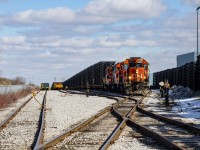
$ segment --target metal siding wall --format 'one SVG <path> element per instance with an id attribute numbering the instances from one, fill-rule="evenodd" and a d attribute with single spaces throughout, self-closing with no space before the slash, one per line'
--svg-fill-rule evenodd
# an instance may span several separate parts
<path id="1" fill-rule="evenodd" d="M 196 53 L 194 52 L 185 54 L 181 55 L 178 55 L 177 58 L 177 67 L 179 67 L 185 65 L 187 63 L 194 62 L 196 59 Z"/>

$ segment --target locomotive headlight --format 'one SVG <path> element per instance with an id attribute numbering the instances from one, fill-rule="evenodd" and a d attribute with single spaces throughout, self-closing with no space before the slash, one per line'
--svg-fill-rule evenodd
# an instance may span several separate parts
<path id="1" fill-rule="evenodd" d="M 146 77 L 144 75 L 144 79 L 146 79 Z"/>
<path id="2" fill-rule="evenodd" d="M 129 80 L 130 79 L 133 77 L 129 76 Z"/>

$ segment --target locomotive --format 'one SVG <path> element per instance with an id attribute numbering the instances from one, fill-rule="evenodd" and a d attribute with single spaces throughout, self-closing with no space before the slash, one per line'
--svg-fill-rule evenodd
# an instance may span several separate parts
<path id="1" fill-rule="evenodd" d="M 131 93 L 135 91 L 143 90 L 144 88 L 148 86 L 149 76 L 149 63 L 144 59 L 140 57 L 131 57 L 122 62 L 120 62 L 112 66 L 107 67 L 106 70 L 106 75 L 104 79 L 104 89 L 108 90 L 125 92 L 127 93 Z"/>
<path id="2" fill-rule="evenodd" d="M 64 87 L 67 87 L 66 86 L 70 89 L 84 89 L 88 88 L 93 89 L 102 89 L 110 91 L 116 91 L 125 92 L 128 94 L 132 93 L 136 91 L 142 90 L 147 87 L 148 87 L 149 77 L 149 63 L 144 59 L 140 57 L 133 57 L 129 58 L 124 61 L 116 63 L 113 61 L 105 61 L 97 63 L 83 70 L 75 75 L 64 82 L 63 83 Z"/>

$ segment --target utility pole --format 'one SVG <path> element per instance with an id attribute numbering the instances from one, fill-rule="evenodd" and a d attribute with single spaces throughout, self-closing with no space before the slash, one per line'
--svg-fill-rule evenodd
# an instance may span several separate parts
<path id="1" fill-rule="evenodd" d="M 200 8 L 199 6 L 196 10 L 197 12 L 197 58 L 198 56 L 198 11 Z"/>

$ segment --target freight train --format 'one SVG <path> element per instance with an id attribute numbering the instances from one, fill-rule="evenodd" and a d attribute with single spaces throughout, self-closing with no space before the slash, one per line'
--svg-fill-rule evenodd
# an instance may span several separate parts
<path id="1" fill-rule="evenodd" d="M 64 82 L 63 83 L 66 88 L 66 86 L 70 89 L 84 89 L 88 88 L 93 89 L 102 89 L 112 91 L 116 91 L 125 92 L 128 94 L 132 93 L 136 91 L 142 90 L 147 87 L 148 87 L 149 77 L 149 63 L 144 59 L 140 57 L 132 57 L 125 60 L 126 61 L 116 63 L 113 61 L 100 62 L 89 67 L 80 72 Z"/>

